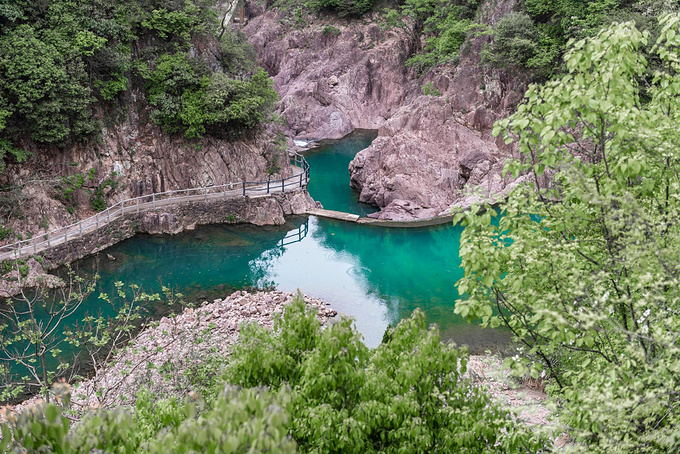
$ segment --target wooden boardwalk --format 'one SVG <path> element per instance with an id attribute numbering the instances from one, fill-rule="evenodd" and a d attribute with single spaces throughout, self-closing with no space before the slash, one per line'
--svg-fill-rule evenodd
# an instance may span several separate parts
<path id="1" fill-rule="evenodd" d="M 0 247 L 0 261 L 19 259 L 68 242 L 105 227 L 112 222 L 125 216 L 181 203 L 203 202 L 240 197 L 252 197 L 263 196 L 290 191 L 307 186 L 310 177 L 309 166 L 304 157 L 296 153 L 291 158 L 291 167 L 294 174 L 290 177 L 269 181 L 231 183 L 215 186 L 168 191 L 160 193 L 155 193 L 121 201 L 101 212 L 91 217 L 78 222 L 29 239 Z"/>

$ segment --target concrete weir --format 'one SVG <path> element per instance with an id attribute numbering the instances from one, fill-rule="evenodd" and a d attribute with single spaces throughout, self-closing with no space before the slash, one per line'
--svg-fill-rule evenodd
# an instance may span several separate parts
<path id="1" fill-rule="evenodd" d="M 316 216 L 321 217 L 339 220 L 350 222 L 357 222 L 361 216 L 358 215 L 335 211 L 323 209 L 313 208 L 315 209 L 308 209 L 307 214 Z"/>
<path id="2" fill-rule="evenodd" d="M 454 215 L 440 216 L 430 218 L 405 221 L 382 220 L 369 218 L 362 218 L 358 215 L 330 210 L 314 208 L 307 210 L 306 214 L 327 218 L 375 226 L 398 228 L 413 228 L 433 226 L 452 222 Z"/>

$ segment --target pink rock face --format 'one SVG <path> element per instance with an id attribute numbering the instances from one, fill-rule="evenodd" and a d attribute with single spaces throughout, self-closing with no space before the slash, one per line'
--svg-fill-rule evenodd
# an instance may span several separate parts
<path id="1" fill-rule="evenodd" d="M 418 79 L 404 64 L 413 47 L 404 34 L 396 31 L 382 31 L 375 23 L 341 22 L 328 17 L 312 22 L 301 31 L 281 24 L 284 16 L 268 10 L 251 20 L 244 30 L 276 83 L 281 99 L 279 109 L 289 123 L 292 136 L 297 139 L 337 139 L 357 128 L 378 129 L 379 135 L 370 147 L 360 152 L 350 165 L 351 186 L 360 192 L 360 200 L 381 207 L 381 211 L 371 216 L 383 219 L 403 220 L 425 218 L 448 213 L 453 205 L 467 206 L 483 199 L 490 200 L 504 197 L 514 181 L 500 177 L 505 160 L 513 150 L 490 135 L 494 122 L 510 113 L 521 99 L 526 87 L 527 75 L 487 69 L 480 64 L 480 53 L 489 37 L 474 38 L 457 66 L 446 65 L 437 67 Z M 502 0 L 496 4 L 485 6 L 481 19 L 491 25 L 513 8 L 516 0 Z M 440 96 L 422 96 L 422 86 L 430 81 L 441 92 Z M 324 33 L 323 28 L 331 22 L 339 34 Z"/>
<path id="2" fill-rule="evenodd" d="M 404 63 L 411 48 L 403 33 L 395 31 L 382 31 L 377 24 L 362 24 L 357 21 L 337 23 L 332 17 L 313 21 L 303 29 L 296 29 L 293 25 L 285 26 L 280 23 L 287 15 L 274 11 L 267 11 L 249 21 L 244 31 L 255 48 L 262 64 L 274 78 L 276 88 L 281 98 L 279 110 L 289 123 L 291 135 L 296 139 L 339 139 L 355 129 L 378 129 L 394 109 L 403 103 L 409 91 L 413 91 L 415 85 L 409 81 Z"/>

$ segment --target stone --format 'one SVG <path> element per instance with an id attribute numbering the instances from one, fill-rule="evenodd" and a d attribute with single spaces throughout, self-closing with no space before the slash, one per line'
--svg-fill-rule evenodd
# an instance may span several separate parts
<path id="1" fill-rule="evenodd" d="M 373 216 L 382 219 L 408 220 L 431 217 L 448 212 L 453 205 L 466 206 L 472 193 L 479 192 L 484 200 L 496 200 L 516 184 L 511 178 L 501 178 L 504 160 L 515 151 L 489 134 L 495 121 L 508 115 L 522 98 L 529 80 L 528 73 L 490 69 L 481 64 L 480 53 L 489 38 L 484 36 L 472 38 L 469 43 L 470 52 L 462 56 L 459 64 L 437 66 L 420 78 L 405 68 L 404 62 L 413 51 L 409 38 L 400 30 L 383 31 L 374 23 L 331 22 L 341 33 L 332 39 L 325 38 L 322 31 L 329 19 L 312 20 L 304 30 L 287 30 L 281 23 L 282 16 L 277 11 L 260 9 L 244 29 L 265 67 L 275 80 L 275 86 L 281 97 L 279 110 L 290 126 L 289 134 L 301 145 L 312 139 L 338 139 L 357 128 L 378 129 L 378 137 L 369 148 L 360 152 L 350 164 L 350 185 L 360 193 L 360 201 L 380 206 L 381 211 Z M 482 7 L 480 21 L 491 26 L 516 6 L 516 0 L 501 0 Z M 422 84 L 432 82 L 442 96 L 426 96 L 422 94 Z"/>

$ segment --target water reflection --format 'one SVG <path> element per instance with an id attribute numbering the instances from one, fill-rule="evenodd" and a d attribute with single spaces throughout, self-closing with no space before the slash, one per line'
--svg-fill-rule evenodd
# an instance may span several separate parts
<path id="1" fill-rule="evenodd" d="M 270 251 L 263 251 L 259 258 L 251 262 L 253 274 L 261 272 L 266 265 L 266 281 L 283 290 L 294 291 L 298 288 L 333 305 L 337 310 L 356 319 L 357 326 L 369 345 L 377 346 L 387 325 L 395 324 L 418 307 L 424 311 L 429 322 L 438 324 L 449 339 L 469 345 L 477 350 L 494 349 L 508 340 L 505 333 L 481 329 L 466 323 L 452 312 L 458 296 L 454 284 L 462 275 L 457 247 L 461 230 L 449 225 L 416 229 L 388 229 L 309 217 L 309 235 L 300 241 L 282 248 L 275 258 Z"/>

